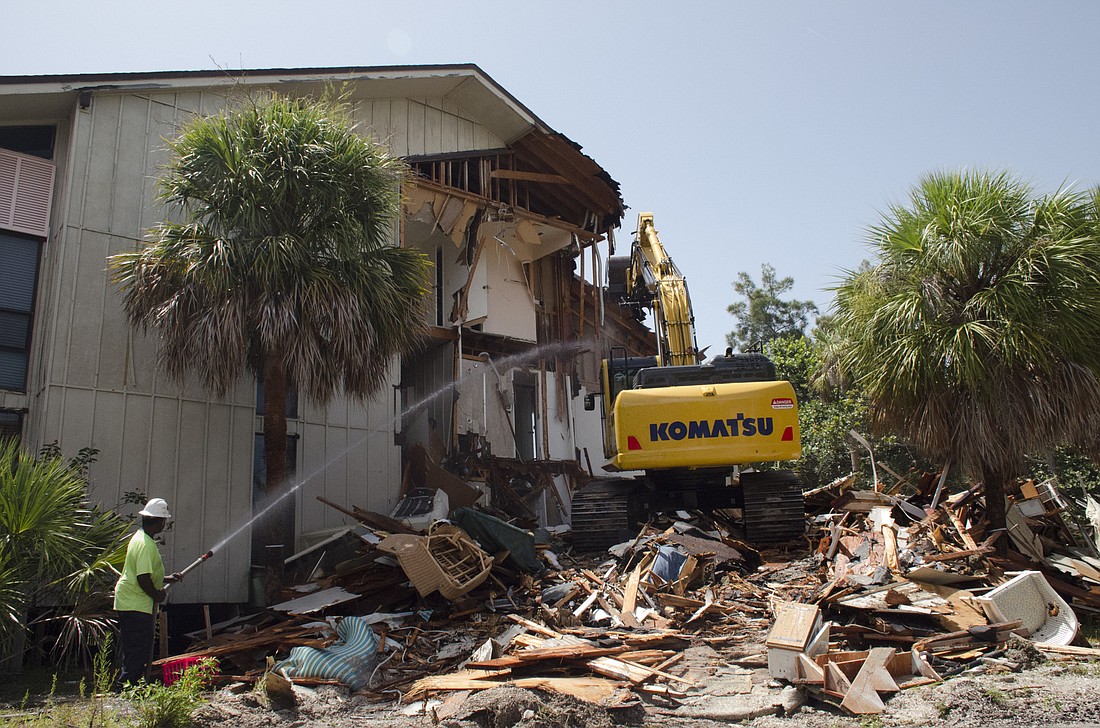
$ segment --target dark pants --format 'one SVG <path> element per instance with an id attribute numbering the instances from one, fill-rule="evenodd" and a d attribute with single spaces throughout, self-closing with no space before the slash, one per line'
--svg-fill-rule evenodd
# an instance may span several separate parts
<path id="1" fill-rule="evenodd" d="M 148 613 L 132 611 L 117 611 L 120 636 L 120 644 L 122 655 L 122 670 L 120 678 L 123 684 L 133 684 L 145 678 L 152 657 L 154 644 L 154 615 Z"/>

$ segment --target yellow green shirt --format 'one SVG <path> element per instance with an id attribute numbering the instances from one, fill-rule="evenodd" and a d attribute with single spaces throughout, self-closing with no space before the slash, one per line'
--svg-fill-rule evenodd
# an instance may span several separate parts
<path id="1" fill-rule="evenodd" d="M 114 607 L 115 611 L 135 611 L 153 614 L 154 601 L 141 587 L 137 580 L 139 574 L 150 574 L 154 585 L 158 589 L 164 588 L 164 570 L 163 563 L 154 539 L 140 528 L 130 539 L 127 549 L 122 573 L 115 586 Z"/>

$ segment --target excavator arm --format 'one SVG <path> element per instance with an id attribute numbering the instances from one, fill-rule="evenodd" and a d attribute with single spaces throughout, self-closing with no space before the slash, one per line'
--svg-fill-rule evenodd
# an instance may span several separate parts
<path id="1" fill-rule="evenodd" d="M 694 365 L 701 360 L 697 347 L 692 306 L 684 277 L 662 245 L 655 227 L 653 213 L 639 213 L 637 235 L 632 246 L 629 266 L 626 270 L 625 286 L 627 299 L 651 311 L 658 344 L 658 358 L 661 366 Z"/>

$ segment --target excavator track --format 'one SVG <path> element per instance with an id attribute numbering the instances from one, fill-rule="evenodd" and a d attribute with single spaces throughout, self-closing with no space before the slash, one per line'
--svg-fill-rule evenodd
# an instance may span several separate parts
<path id="1" fill-rule="evenodd" d="M 743 513 L 746 541 L 755 544 L 776 543 L 801 538 L 805 532 L 806 520 L 801 481 L 794 472 L 787 470 L 741 473 L 740 478 L 744 504 Z"/>
<path id="2" fill-rule="evenodd" d="M 637 535 L 631 510 L 631 494 L 637 484 L 631 480 L 602 480 L 589 483 L 574 494 L 572 500 L 572 537 L 575 549 L 583 552 L 605 550 L 611 546 L 633 538 Z"/>

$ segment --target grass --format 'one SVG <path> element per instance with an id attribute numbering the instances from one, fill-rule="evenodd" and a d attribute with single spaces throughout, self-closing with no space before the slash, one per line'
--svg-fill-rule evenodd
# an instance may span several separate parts
<path id="1" fill-rule="evenodd" d="M 1086 662 L 1077 662 L 1069 663 L 1065 668 L 1066 672 L 1070 674 L 1089 677 L 1095 677 L 1100 676 L 1100 660 L 1090 660 Z"/>
<path id="2" fill-rule="evenodd" d="M 210 663 L 202 663 L 189 667 L 170 687 L 157 683 L 144 683 L 128 688 L 119 696 L 109 692 L 117 675 L 107 659 L 96 660 L 94 672 L 90 680 L 85 676 L 75 681 L 59 673 L 52 675 L 44 697 L 32 702 L 31 696 L 44 694 L 41 690 L 32 691 L 30 686 L 41 687 L 43 676 L 39 671 L 18 682 L 25 685 L 22 701 L 5 703 L 11 708 L 5 713 L 0 707 L 0 728 L 45 728 L 57 726 L 85 726 L 89 728 L 183 728 L 190 724 L 190 716 L 203 702 L 211 667 Z M 5 692 L 18 688 L 8 683 Z M 71 688 L 75 682 L 75 690 L 64 689 L 63 685 Z"/>

